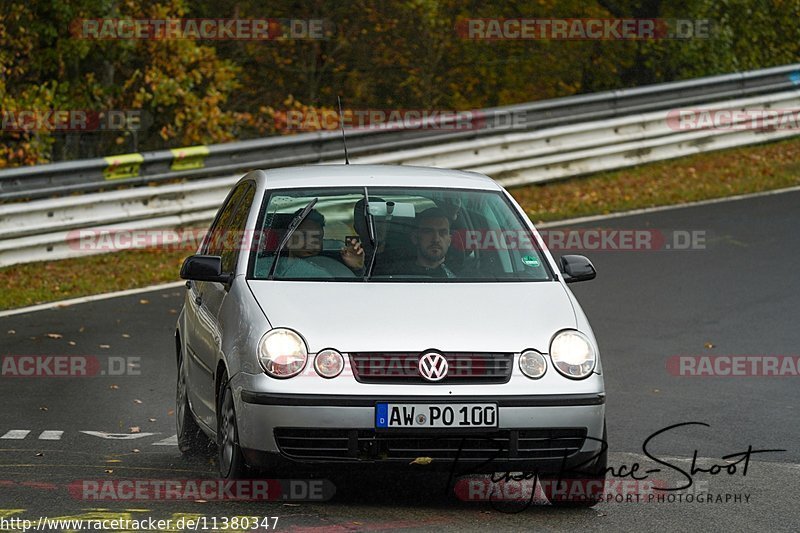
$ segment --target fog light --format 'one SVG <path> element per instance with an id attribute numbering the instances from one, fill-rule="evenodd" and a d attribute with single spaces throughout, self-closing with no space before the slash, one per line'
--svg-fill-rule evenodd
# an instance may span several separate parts
<path id="1" fill-rule="evenodd" d="M 545 357 L 540 352 L 533 350 L 527 350 L 520 355 L 519 364 L 520 370 L 528 377 L 534 379 L 541 378 L 545 373 L 547 369 L 547 365 Z"/>
<path id="2" fill-rule="evenodd" d="M 328 379 L 336 377 L 342 372 L 344 365 L 344 359 L 341 353 L 332 349 L 326 349 L 321 351 L 315 356 L 314 367 L 317 373 L 321 376 Z"/>

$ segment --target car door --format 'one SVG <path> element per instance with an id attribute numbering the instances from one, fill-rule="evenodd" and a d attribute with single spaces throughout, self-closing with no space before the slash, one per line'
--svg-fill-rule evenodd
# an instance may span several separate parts
<path id="1" fill-rule="evenodd" d="M 229 288 L 222 283 L 191 281 L 188 294 L 187 309 L 191 325 L 187 345 L 189 359 L 187 368 L 190 385 L 189 396 L 194 413 L 202 422 L 212 428 L 216 427 L 216 414 L 214 380 L 215 366 L 220 354 L 224 329 L 217 318 Z M 202 254 L 220 256 L 222 260 L 222 273 L 234 272 L 241 247 L 241 239 L 255 192 L 255 186 L 250 182 L 243 182 L 234 189 L 221 209 L 201 250 Z"/>

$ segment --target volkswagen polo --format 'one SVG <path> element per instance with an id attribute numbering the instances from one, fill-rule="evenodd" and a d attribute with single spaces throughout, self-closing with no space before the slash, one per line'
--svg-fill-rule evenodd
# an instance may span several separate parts
<path id="1" fill-rule="evenodd" d="M 591 261 L 579 255 L 552 257 L 531 221 L 509 193 L 489 177 L 471 172 L 404 166 L 322 165 L 249 172 L 231 189 L 196 255 L 187 258 L 180 272 L 188 288 L 176 328 L 178 441 L 182 453 L 194 453 L 210 438 L 217 445 L 220 474 L 228 479 L 243 475 L 248 468 L 367 466 L 449 470 L 463 473 L 536 471 L 541 479 L 560 475 L 602 480 L 605 475 L 605 395 L 598 347 L 586 316 L 566 284 L 596 277 Z"/>

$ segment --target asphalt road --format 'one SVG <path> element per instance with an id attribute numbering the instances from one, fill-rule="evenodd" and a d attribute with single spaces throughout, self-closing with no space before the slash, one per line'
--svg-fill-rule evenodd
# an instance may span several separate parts
<path id="1" fill-rule="evenodd" d="M 187 461 L 173 444 L 175 366 L 172 336 L 184 289 L 171 289 L 0 318 L 0 354 L 7 366 L 9 355 L 87 355 L 92 377 L 10 377 L 6 366 L 0 380 L 0 530 L 11 530 L 10 518 L 164 518 L 219 517 L 247 516 L 278 517 L 278 531 L 418 530 L 639 530 L 646 529 L 798 531 L 800 520 L 796 499 L 800 461 L 797 376 L 735 377 L 681 376 L 668 372 L 669 357 L 692 355 L 800 355 L 797 304 L 800 288 L 796 271 L 800 262 L 800 192 L 610 219 L 571 227 L 650 230 L 669 236 L 675 232 L 697 231 L 706 238 L 702 250 L 586 251 L 599 271 L 597 280 L 572 286 L 592 323 L 601 348 L 608 396 L 607 410 L 611 466 L 655 464 L 641 452 L 645 438 L 664 427 L 685 422 L 703 422 L 710 426 L 683 426 L 660 435 L 649 448 L 656 456 L 688 470 L 695 450 L 699 465 L 727 464 L 720 458 L 752 448 L 787 450 L 753 455 L 745 472 L 695 475 L 694 501 L 606 502 L 589 509 L 573 510 L 536 505 L 527 508 L 460 501 L 448 490 L 446 476 L 358 475 L 327 476 L 336 487 L 336 496 L 329 502 L 91 501 L 69 489 L 84 480 L 212 479 L 216 474 L 213 455 Z M 669 467 L 658 477 L 674 487 L 684 479 Z M 721 495 L 724 501 L 708 503 L 708 494 Z"/>

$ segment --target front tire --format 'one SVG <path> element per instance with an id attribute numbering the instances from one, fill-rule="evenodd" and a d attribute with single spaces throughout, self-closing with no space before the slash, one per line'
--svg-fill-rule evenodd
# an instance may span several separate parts
<path id="1" fill-rule="evenodd" d="M 219 400 L 217 437 L 218 453 L 218 464 L 221 477 L 227 479 L 239 479 L 245 477 L 247 468 L 239 443 L 238 428 L 232 391 L 227 381 L 226 373 L 222 378 L 222 389 Z"/>

